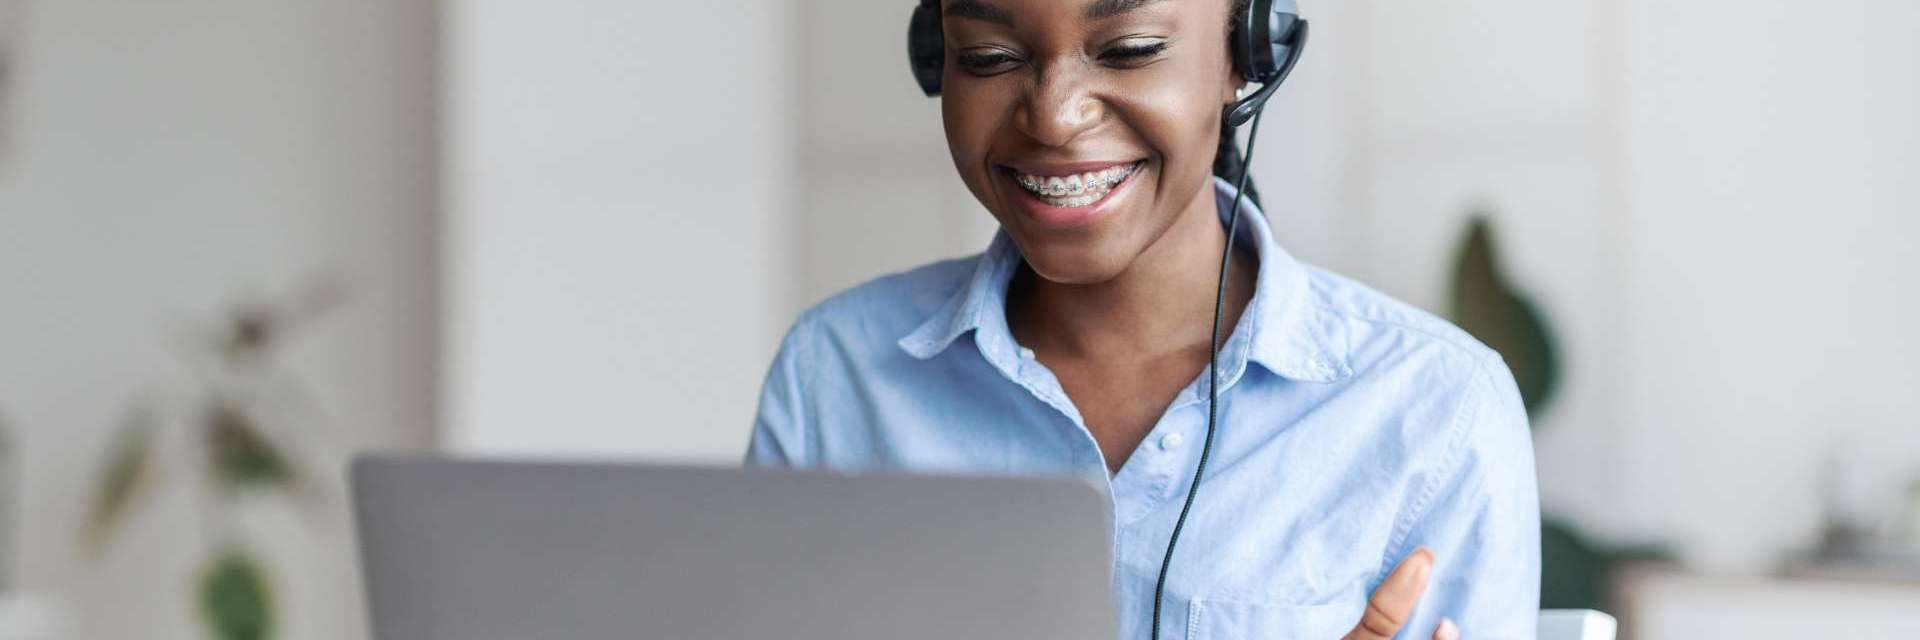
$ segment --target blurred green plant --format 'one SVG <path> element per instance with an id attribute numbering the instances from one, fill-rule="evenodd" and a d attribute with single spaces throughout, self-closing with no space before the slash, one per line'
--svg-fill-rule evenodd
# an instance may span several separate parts
<path id="1" fill-rule="evenodd" d="M 1456 255 L 1452 280 L 1450 318 L 1464 330 L 1501 354 L 1513 375 L 1534 428 L 1560 387 L 1561 361 L 1554 336 L 1541 309 L 1513 286 L 1500 263 L 1491 216 L 1483 211 L 1472 215 Z M 1617 569 L 1630 560 L 1665 559 L 1668 554 L 1658 547 L 1609 547 L 1595 543 L 1570 522 L 1543 513 L 1541 539 L 1542 586 L 1541 603 L 1542 608 L 1610 609 L 1609 586 Z"/>
<path id="2" fill-rule="evenodd" d="M 295 383 L 274 366 L 275 355 L 297 328 L 333 309 L 344 297 L 333 281 L 316 279 L 285 299 L 263 304 L 241 304 L 229 309 L 213 329 L 195 333 L 188 351 L 198 373 L 190 394 L 195 400 L 173 404 L 187 409 L 168 412 L 168 404 L 149 397 L 130 402 L 107 453 L 83 532 L 89 548 L 96 552 L 106 547 L 161 480 L 164 436 L 175 427 L 186 432 L 192 460 L 202 464 L 203 487 L 213 488 L 210 559 L 195 586 L 200 615 L 213 640 L 266 640 L 276 636 L 275 598 L 262 557 L 243 542 L 235 521 L 240 497 L 265 493 L 297 500 L 302 496 L 303 475 L 296 458 L 260 415 L 279 415 L 267 410 L 275 398 L 304 397 Z"/>
<path id="3" fill-rule="evenodd" d="M 1553 397 L 1559 386 L 1561 372 L 1558 352 L 1546 322 L 1536 305 L 1512 287 L 1501 267 L 1494 242 L 1491 220 L 1483 213 L 1472 217 L 1455 265 L 1451 295 L 1451 316 L 1460 327 L 1502 355 L 1513 374 L 1529 415 L 1538 414 Z"/>
<path id="4" fill-rule="evenodd" d="M 207 434 L 213 469 L 222 484 L 235 488 L 269 489 L 292 485 L 295 479 L 290 461 L 265 437 L 266 431 L 229 399 L 217 399 L 207 408 Z"/>
<path id="5" fill-rule="evenodd" d="M 125 412 L 109 451 L 106 467 L 99 481 L 86 525 L 85 538 L 96 549 L 103 546 L 143 493 L 153 485 L 153 441 L 157 427 L 154 409 L 148 402 L 135 402 Z"/>
<path id="6" fill-rule="evenodd" d="M 202 615 L 216 640 L 264 640 L 273 636 L 273 609 L 270 590 L 262 568 L 247 550 L 236 547 L 227 550 L 205 573 L 199 586 Z"/>

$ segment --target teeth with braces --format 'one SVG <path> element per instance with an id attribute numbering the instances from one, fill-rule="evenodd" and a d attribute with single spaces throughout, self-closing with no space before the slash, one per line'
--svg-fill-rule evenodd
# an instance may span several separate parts
<path id="1" fill-rule="evenodd" d="M 1028 174 L 1016 174 L 1016 180 L 1024 189 L 1054 206 L 1067 207 L 1081 207 L 1089 205 L 1102 199 L 1115 187 L 1132 175 L 1140 167 L 1136 164 L 1117 166 L 1100 171 L 1070 176 L 1040 176 Z"/>

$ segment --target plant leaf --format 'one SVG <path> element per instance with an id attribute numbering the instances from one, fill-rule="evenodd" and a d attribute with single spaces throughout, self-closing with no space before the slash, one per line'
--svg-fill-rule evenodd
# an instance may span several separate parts
<path id="1" fill-rule="evenodd" d="M 233 402 L 217 398 L 209 407 L 206 415 L 209 443 L 215 476 L 222 484 L 231 488 L 287 488 L 293 483 L 294 475 L 289 459 L 275 447 L 252 417 Z"/>
<path id="2" fill-rule="evenodd" d="M 155 410 L 147 403 L 135 403 L 128 408 L 112 444 L 87 520 L 86 538 L 96 548 L 110 541 L 131 508 L 152 483 L 154 462 L 153 443 L 157 428 Z"/>
<path id="3" fill-rule="evenodd" d="M 242 549 L 234 548 L 223 553 L 207 570 L 202 577 L 199 596 L 201 611 L 212 635 L 217 640 L 265 640 L 273 636 L 274 621 L 271 591 L 262 569 L 252 556 Z"/>
<path id="4" fill-rule="evenodd" d="M 1528 413 L 1535 416 L 1551 399 L 1557 389 L 1560 375 L 1557 350 L 1544 318 L 1533 304 L 1510 286 L 1499 265 L 1490 221 L 1483 215 L 1475 215 L 1458 254 L 1452 286 L 1452 318 L 1459 326 L 1500 354 L 1513 374 Z"/>

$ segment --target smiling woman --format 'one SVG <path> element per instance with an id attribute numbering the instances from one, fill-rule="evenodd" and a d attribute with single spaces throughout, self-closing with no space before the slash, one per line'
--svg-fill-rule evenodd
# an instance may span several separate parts
<path id="1" fill-rule="evenodd" d="M 1100 479 L 1114 502 L 1114 594 L 1124 638 L 1385 638 L 1405 628 L 1421 637 L 1532 637 L 1538 581 L 1538 521 L 1529 435 L 1511 375 L 1496 354 L 1445 322 L 1291 257 L 1275 240 L 1260 209 L 1232 179 L 1245 176 L 1230 130 L 1254 115 L 1298 57 L 1307 27 L 1289 0 L 924 0 L 912 21 L 910 61 L 924 91 L 940 97 L 947 144 L 958 175 L 1002 229 L 984 253 L 881 278 L 839 294 L 800 316 L 768 373 L 748 460 L 763 465 L 1081 475 Z"/>

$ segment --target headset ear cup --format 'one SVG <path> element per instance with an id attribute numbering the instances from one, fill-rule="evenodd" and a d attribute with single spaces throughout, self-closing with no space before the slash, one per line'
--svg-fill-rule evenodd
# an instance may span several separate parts
<path id="1" fill-rule="evenodd" d="M 1233 46 L 1236 67 L 1248 82 L 1266 83 L 1281 75 L 1297 54 L 1297 26 L 1301 21 L 1295 3 L 1289 0 L 1250 0 L 1246 12 L 1234 21 Z"/>
<path id="2" fill-rule="evenodd" d="M 1239 74 L 1244 82 L 1252 82 L 1255 77 L 1251 57 L 1251 45 L 1252 41 L 1247 16 L 1236 16 L 1229 36 L 1229 49 L 1234 70 Z M 1247 10 L 1248 15 L 1252 15 L 1253 7 L 1249 6 Z"/>
<path id="3" fill-rule="evenodd" d="M 1235 68 L 1247 83 L 1263 83 L 1270 78 L 1275 68 L 1273 54 L 1273 25 L 1274 0 L 1250 0 L 1243 14 L 1235 16 L 1231 37 L 1231 49 L 1233 53 Z"/>
<path id="4" fill-rule="evenodd" d="M 937 96 L 941 94 L 944 71 L 944 56 L 945 52 L 943 28 L 938 1 L 924 0 L 917 5 L 910 22 L 908 37 L 908 51 L 910 67 L 917 83 L 927 96 Z"/>
<path id="5" fill-rule="evenodd" d="M 1279 35 L 1260 38 L 1253 43 L 1264 45 L 1252 51 L 1250 74 L 1245 77 L 1248 81 L 1261 83 L 1262 87 L 1250 96 L 1240 99 L 1226 109 L 1223 118 L 1227 126 L 1236 127 L 1250 121 L 1264 106 L 1266 102 L 1290 75 L 1304 50 L 1309 34 L 1309 23 L 1294 14 L 1280 12 L 1271 14 L 1269 20 L 1261 20 L 1272 28 L 1264 29 L 1256 24 L 1249 24 L 1249 32 L 1258 35 L 1264 31 Z M 1262 0 L 1255 0 L 1257 6 Z"/>
<path id="6" fill-rule="evenodd" d="M 1270 14 L 1261 51 L 1261 77 L 1263 82 L 1269 82 L 1284 78 L 1290 71 L 1300 54 L 1305 41 L 1307 26 L 1306 21 L 1293 14 L 1281 12 Z"/>

